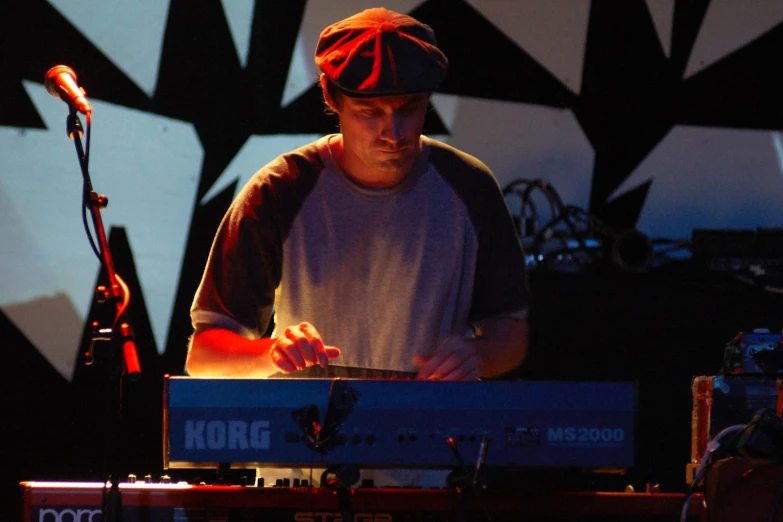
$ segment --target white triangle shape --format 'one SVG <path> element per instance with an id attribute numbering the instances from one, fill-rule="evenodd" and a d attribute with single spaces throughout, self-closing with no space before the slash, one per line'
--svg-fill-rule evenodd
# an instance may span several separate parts
<path id="1" fill-rule="evenodd" d="M 573 92 L 578 94 L 581 89 L 581 83 L 591 0 L 527 0 L 523 1 L 469 0 L 469 3 L 539 63 L 548 70 Z"/>
<path id="2" fill-rule="evenodd" d="M 736 0 L 712 0 L 709 6 L 686 68 L 684 78 L 690 77 L 731 53 L 747 45 L 783 21 L 783 0 L 759 0 L 751 2 L 744 2 Z M 771 67 L 780 65 L 776 63 L 770 63 Z"/>
<path id="3" fill-rule="evenodd" d="M 776 131 L 735 129 L 678 125 L 669 132 L 625 181 L 608 197 L 610 201 L 651 180 L 653 180 L 637 224 L 638 229 L 652 238 L 688 239 L 695 228 L 731 229 L 780 228 L 783 224 L 783 215 L 779 208 L 779 201 L 783 200 L 783 183 L 781 179 L 781 167 L 778 161 L 780 152 L 776 142 Z"/>
<path id="4" fill-rule="evenodd" d="M 280 155 L 295 149 L 318 139 L 321 135 L 294 134 L 296 135 L 273 135 L 251 136 L 245 143 L 201 200 L 202 205 L 207 203 L 219 193 L 236 181 L 235 196 L 261 167 L 272 161 Z"/>
<path id="5" fill-rule="evenodd" d="M 71 22 L 84 36 L 113 61 L 118 68 L 152 98 L 155 90 L 167 17 L 169 2 L 157 0 L 113 1 L 79 0 L 48 0 L 50 4 Z M 82 86 L 87 90 L 89 95 L 89 86 Z"/>
<path id="6" fill-rule="evenodd" d="M 255 0 L 221 0 L 223 8 L 237 52 L 242 67 L 246 67 L 249 53 L 252 25 L 255 6 Z"/>
<path id="7" fill-rule="evenodd" d="M 594 156 L 594 151 L 572 111 L 530 104 L 500 101 L 435 93 L 433 97 L 433 104 L 439 111 L 444 111 L 450 120 L 450 133 L 447 142 L 486 163 L 493 173 L 499 185 L 503 187 L 518 179 L 546 179 L 556 188 L 559 195 L 566 204 L 574 204 L 584 208 L 588 204 Z M 542 219 L 549 219 L 546 213 L 542 208 Z"/>
<path id="8" fill-rule="evenodd" d="M 460 97 L 449 95 L 437 94 L 432 96 L 431 102 L 441 120 L 444 124 L 445 127 L 449 132 L 453 127 L 457 118 Z"/>
<path id="9" fill-rule="evenodd" d="M 647 0 L 646 3 L 659 38 L 665 55 L 671 57 L 671 43 L 674 12 L 674 0 Z"/>
<path id="10" fill-rule="evenodd" d="M 309 89 L 318 78 L 318 71 L 313 61 L 313 55 L 309 50 L 306 44 L 306 40 L 300 31 L 290 63 L 289 70 L 281 102 L 281 107 L 286 107 L 304 92 Z"/>

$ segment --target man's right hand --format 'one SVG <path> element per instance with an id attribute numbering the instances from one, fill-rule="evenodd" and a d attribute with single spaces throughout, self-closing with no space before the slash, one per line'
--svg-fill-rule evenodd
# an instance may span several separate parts
<path id="1" fill-rule="evenodd" d="M 282 373 L 289 373 L 318 364 L 324 368 L 328 366 L 330 360 L 340 356 L 339 348 L 331 346 L 325 346 L 319 333 L 314 326 L 307 322 L 303 322 L 298 325 L 287 327 L 283 333 L 274 342 L 269 351 L 269 355 L 272 362 Z"/>

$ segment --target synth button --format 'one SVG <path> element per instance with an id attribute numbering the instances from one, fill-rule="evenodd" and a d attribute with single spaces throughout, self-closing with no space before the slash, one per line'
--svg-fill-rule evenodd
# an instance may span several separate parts
<path id="1" fill-rule="evenodd" d="M 300 439 L 300 437 L 298 433 L 294 432 L 286 432 L 285 437 L 286 442 L 289 443 L 298 443 Z"/>
<path id="2" fill-rule="evenodd" d="M 361 444 L 362 440 L 362 436 L 357 434 L 356 434 L 351 437 L 351 441 L 352 445 L 357 446 L 359 446 Z"/>
<path id="3" fill-rule="evenodd" d="M 377 439 L 375 435 L 373 434 L 368 434 L 365 438 L 365 444 L 369 446 L 373 446 L 376 443 Z"/>

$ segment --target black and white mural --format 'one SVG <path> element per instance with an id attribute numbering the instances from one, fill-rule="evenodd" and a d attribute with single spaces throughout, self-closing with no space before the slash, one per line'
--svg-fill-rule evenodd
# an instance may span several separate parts
<path id="1" fill-rule="evenodd" d="M 5 370 L 21 376 L 9 379 L 6 393 L 30 394 L 9 412 L 24 418 L 30 404 L 68 423 L 69 408 L 60 408 L 77 387 L 91 322 L 99 312 L 93 297 L 101 272 L 82 225 L 82 180 L 73 144 L 66 134 L 67 105 L 49 95 L 42 82 L 48 69 L 60 63 L 73 68 L 92 105 L 90 172 L 95 191 L 108 197 L 109 205 L 102 213 L 118 271 L 132 288 L 131 316 L 143 362 L 154 374 L 181 373 L 190 329 L 188 311 L 214 231 L 232 197 L 258 168 L 281 153 L 336 129 L 336 121 L 325 113 L 312 57 L 322 27 L 378 3 L 367 0 L 135 0 L 6 0 L 0 4 L 1 60 L 4 78 L 0 88 L 0 336 Z M 524 0 L 388 0 L 382 6 L 414 16 L 432 26 L 451 64 L 447 80 L 433 98 L 425 132 L 479 157 L 492 168 L 502 188 L 519 179 L 545 179 L 566 203 L 583 209 L 614 227 L 635 228 L 652 238 L 688 239 L 694 229 L 783 228 L 783 74 L 783 4 L 777 0 Z M 38 431 L 22 420 L 11 434 L 24 438 Z M 48 473 L 44 464 L 29 469 L 18 463 L 19 474 Z M 57 390 L 36 399 L 39 389 Z"/>

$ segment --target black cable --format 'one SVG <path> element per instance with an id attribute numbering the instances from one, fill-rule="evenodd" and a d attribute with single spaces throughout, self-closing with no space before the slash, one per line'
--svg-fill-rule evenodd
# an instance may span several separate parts
<path id="1" fill-rule="evenodd" d="M 542 179 L 520 179 L 510 182 L 502 191 L 504 196 L 517 196 L 520 200 L 520 206 L 518 220 L 518 233 L 523 243 L 526 253 L 530 254 L 533 260 L 531 264 L 538 265 L 545 254 L 550 262 L 554 256 L 570 253 L 578 254 L 584 253 L 590 262 L 605 261 L 615 262 L 617 253 L 607 254 L 607 248 L 599 248 L 589 244 L 589 240 L 599 241 L 601 246 L 628 245 L 627 240 L 629 231 L 621 232 L 606 224 L 602 219 L 575 205 L 566 205 L 555 188 L 548 182 Z M 636 233 L 649 243 L 649 250 L 640 269 L 644 270 L 662 263 L 671 263 L 688 259 L 671 255 L 680 252 L 688 253 L 692 248 L 689 240 L 680 241 L 667 239 L 648 240 L 643 233 Z M 539 227 L 539 210 L 532 195 L 539 192 L 544 196 L 549 205 L 550 220 Z M 548 243 L 558 239 L 563 245 L 554 252 L 546 252 Z M 536 228 L 531 235 L 530 227 L 522 226 L 531 222 L 535 223 Z M 656 245 L 669 244 L 668 248 L 655 250 Z M 633 269 L 624 265 L 621 258 L 618 263 L 622 268 Z M 571 246 L 570 242 L 575 242 L 576 246 Z"/>
<path id="2" fill-rule="evenodd" d="M 96 256 L 102 264 L 103 262 L 103 254 L 99 249 L 95 242 L 89 224 L 88 219 L 90 200 L 89 202 L 90 196 L 86 184 L 83 190 L 82 205 L 82 217 L 83 225 L 91 247 Z"/>
<path id="3" fill-rule="evenodd" d="M 680 519 L 681 522 L 686 522 L 687 518 L 687 512 L 691 497 L 713 463 L 723 457 L 727 452 L 736 447 L 736 443 L 748 427 L 749 429 L 750 423 L 745 425 L 734 425 L 725 428 L 710 441 L 692 481 L 684 494 L 683 504 Z M 729 443 L 722 443 L 723 438 L 728 438 Z"/>
<path id="4" fill-rule="evenodd" d="M 553 238 L 549 234 L 550 230 L 554 231 L 556 226 L 562 222 L 566 223 L 571 231 L 571 238 L 577 241 L 579 247 L 569 247 L 567 243 L 568 236 L 562 238 L 565 246 L 565 248 L 558 250 L 557 253 L 562 253 L 574 250 L 585 251 L 593 261 L 600 259 L 600 252 L 588 246 L 585 240 L 585 236 L 589 237 L 589 224 L 587 230 L 588 234 L 581 233 L 578 228 L 578 224 L 571 220 L 572 211 L 567 207 L 565 212 L 552 221 L 548 223 L 540 229 L 534 240 L 534 247 L 536 255 L 540 255 L 540 250 L 543 243 L 547 240 Z M 551 257 L 550 253 L 547 257 Z"/>
<path id="5" fill-rule="evenodd" d="M 74 130 L 70 135 L 74 142 L 76 147 L 78 159 L 83 173 L 88 172 L 90 148 L 91 126 L 91 114 L 87 114 L 86 139 L 86 144 L 84 148 L 81 147 L 81 124 L 77 115 L 74 113 L 69 116 L 69 124 L 72 123 Z M 92 193 L 92 189 L 89 182 L 89 178 L 85 175 L 83 178 L 82 203 L 82 217 L 83 225 L 91 247 L 101 264 L 103 264 L 103 253 L 95 242 L 92 232 L 88 222 L 89 206 L 93 204 L 91 200 Z M 83 155 L 79 151 L 83 150 Z"/>
<path id="6" fill-rule="evenodd" d="M 553 197 L 545 181 L 538 179 L 532 180 L 524 179 L 520 179 L 512 182 L 503 189 L 503 196 L 514 195 L 519 197 L 521 205 L 520 212 L 520 219 L 525 216 L 526 212 L 529 208 L 533 218 L 537 223 L 538 217 L 538 211 L 537 206 L 531 196 L 536 189 L 540 190 L 544 195 L 549 203 L 551 219 L 555 219 L 560 211 L 560 206 L 563 204 L 557 205 L 560 201 L 559 197 Z M 517 188 L 521 185 L 525 185 L 524 191 Z M 521 236 L 523 231 L 519 230 Z"/>

